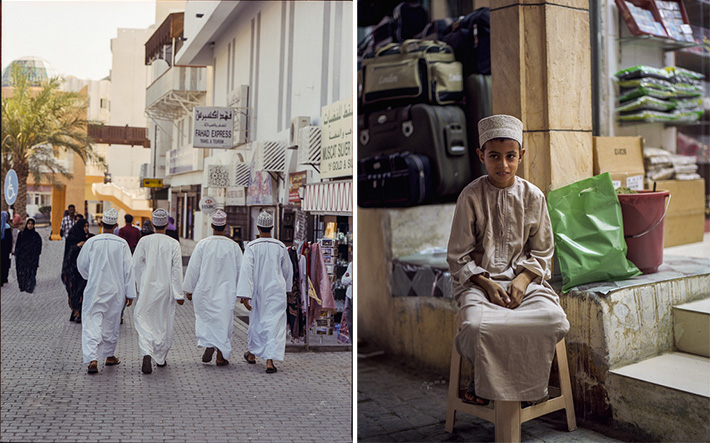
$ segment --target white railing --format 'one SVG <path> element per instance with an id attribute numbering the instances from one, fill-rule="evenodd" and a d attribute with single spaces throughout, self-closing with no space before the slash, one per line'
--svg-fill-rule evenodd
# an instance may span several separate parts
<path id="1" fill-rule="evenodd" d="M 165 72 L 152 83 L 146 90 L 146 107 L 150 107 L 171 91 L 206 92 L 207 85 L 206 74 L 206 68 L 202 67 L 172 67 Z"/>

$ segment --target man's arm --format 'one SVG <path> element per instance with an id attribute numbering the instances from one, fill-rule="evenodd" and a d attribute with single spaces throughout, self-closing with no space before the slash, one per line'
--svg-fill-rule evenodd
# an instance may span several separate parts
<path id="1" fill-rule="evenodd" d="M 186 295 L 188 300 L 192 301 L 192 295 L 199 281 L 202 257 L 202 248 L 201 243 L 198 243 L 190 257 L 184 279 L 182 288 Z"/>

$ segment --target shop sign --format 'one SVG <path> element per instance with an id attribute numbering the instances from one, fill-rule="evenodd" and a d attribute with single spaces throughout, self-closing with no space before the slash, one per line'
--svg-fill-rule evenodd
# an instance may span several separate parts
<path id="1" fill-rule="evenodd" d="M 163 179 L 157 178 L 144 178 L 143 181 L 143 187 L 150 188 L 162 188 L 163 186 Z"/>
<path id="2" fill-rule="evenodd" d="M 307 179 L 307 171 L 302 171 L 300 172 L 294 172 L 289 175 L 289 192 L 288 203 L 297 206 L 301 207 L 301 197 L 299 193 L 300 188 L 306 185 Z"/>
<path id="3" fill-rule="evenodd" d="M 247 194 L 247 205 L 275 205 L 273 194 L 272 180 L 270 174 L 265 171 L 255 171 L 252 164 L 252 169 L 250 173 L 249 184 Z"/>
<path id="4" fill-rule="evenodd" d="M 306 185 L 302 209 L 307 212 L 336 215 L 343 214 L 352 214 L 353 200 L 352 192 L 353 186 L 351 181 L 324 182 Z"/>
<path id="5" fill-rule="evenodd" d="M 321 114 L 322 119 L 321 136 L 321 169 L 320 173 L 322 178 L 331 178 L 352 176 L 353 170 L 353 148 L 352 144 L 353 106 L 352 96 L 323 107 Z"/>
<path id="6" fill-rule="evenodd" d="M 207 187 L 207 195 L 213 198 L 218 206 L 224 207 L 225 199 L 225 188 L 219 187 Z"/>
<path id="7" fill-rule="evenodd" d="M 225 206 L 246 206 L 246 196 L 245 187 L 226 187 Z"/>
<path id="8" fill-rule="evenodd" d="M 194 124 L 193 143 L 193 147 L 198 148 L 212 148 L 231 149 L 233 145 L 234 117 L 234 109 L 227 107 L 195 107 L 193 111 Z"/>
<path id="9" fill-rule="evenodd" d="M 202 212 L 206 214 L 210 214 L 217 209 L 217 204 L 214 198 L 210 196 L 205 196 L 200 199 L 199 203 L 199 207 Z"/>

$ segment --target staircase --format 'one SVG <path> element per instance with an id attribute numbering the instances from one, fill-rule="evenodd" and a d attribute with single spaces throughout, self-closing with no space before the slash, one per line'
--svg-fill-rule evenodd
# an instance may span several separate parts
<path id="1" fill-rule="evenodd" d="M 609 383 L 609 400 L 614 406 L 614 419 L 631 424 L 649 433 L 652 438 L 664 441 L 710 441 L 710 297 L 691 302 L 672 306 L 673 326 L 672 330 L 674 347 L 673 351 L 610 370 Z"/>

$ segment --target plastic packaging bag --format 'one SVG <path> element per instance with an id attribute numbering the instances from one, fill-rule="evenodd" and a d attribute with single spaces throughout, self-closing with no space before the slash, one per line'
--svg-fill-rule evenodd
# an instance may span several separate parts
<path id="1" fill-rule="evenodd" d="M 641 274 L 640 270 L 631 262 L 626 259 L 627 247 L 624 237 L 621 207 L 610 177 L 609 173 L 604 173 L 552 191 L 548 194 L 548 208 L 554 235 L 556 252 L 559 260 L 563 284 L 562 290 L 566 293 L 572 288 L 585 283 L 626 279 Z"/>

